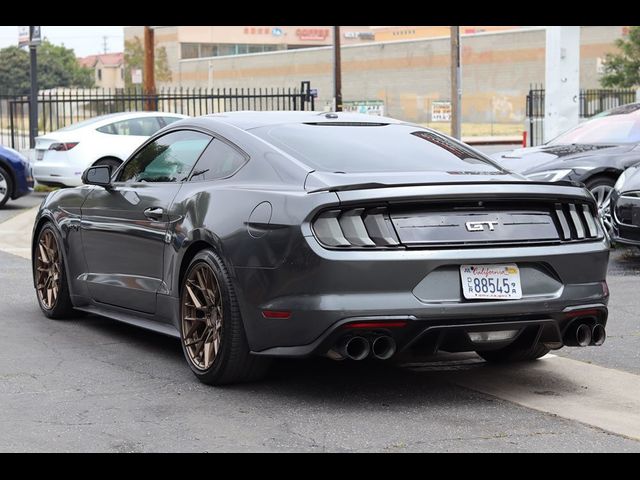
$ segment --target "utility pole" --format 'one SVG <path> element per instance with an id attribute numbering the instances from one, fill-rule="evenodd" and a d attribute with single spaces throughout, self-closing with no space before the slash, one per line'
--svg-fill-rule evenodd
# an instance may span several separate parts
<path id="1" fill-rule="evenodd" d="M 30 149 L 35 148 L 35 139 L 38 135 L 38 105 L 37 96 L 38 92 L 37 71 L 37 47 L 40 43 L 40 39 L 41 35 L 39 26 L 29 26 L 29 36 L 30 40 L 29 44 L 30 56 L 30 93 L 29 124 L 29 139 Z"/>
<path id="2" fill-rule="evenodd" d="M 452 101 L 451 118 L 451 134 L 454 138 L 461 139 L 461 100 L 462 92 L 461 77 L 460 54 L 460 35 L 459 26 L 451 26 L 451 97 Z"/>
<path id="3" fill-rule="evenodd" d="M 103 53 L 106 54 L 107 54 L 108 50 L 107 40 L 108 38 L 107 36 L 103 36 Z"/>
<path id="4" fill-rule="evenodd" d="M 155 63 L 154 54 L 154 30 L 148 26 L 144 26 L 144 66 L 143 77 L 144 93 L 147 97 L 146 106 L 146 110 L 151 111 L 155 110 L 153 101 L 151 96 L 155 94 L 156 89 L 155 84 L 155 76 L 154 67 Z"/>
<path id="5" fill-rule="evenodd" d="M 340 36 L 340 26 L 334 26 L 334 93 L 335 111 L 340 113 L 343 109 L 342 100 L 341 71 L 341 59 Z"/>

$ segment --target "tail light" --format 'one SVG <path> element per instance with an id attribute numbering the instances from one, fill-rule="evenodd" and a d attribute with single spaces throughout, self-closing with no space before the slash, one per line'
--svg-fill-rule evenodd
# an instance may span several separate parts
<path id="1" fill-rule="evenodd" d="M 334 210 L 322 212 L 313 223 L 313 230 L 318 240 L 324 245 L 330 247 L 354 247 L 363 248 L 392 247 L 399 246 L 399 241 L 386 209 L 382 207 L 374 208 L 356 208 L 345 210 Z"/>
<path id="2" fill-rule="evenodd" d="M 67 151 L 72 149 L 80 143 L 78 142 L 67 142 L 65 143 L 53 143 L 49 146 L 49 150 L 60 151 Z"/>
<path id="3" fill-rule="evenodd" d="M 560 226 L 560 232 L 562 240 L 581 240 L 598 238 L 602 238 L 604 234 L 599 225 L 597 217 L 587 204 L 555 204 L 555 210 Z"/>

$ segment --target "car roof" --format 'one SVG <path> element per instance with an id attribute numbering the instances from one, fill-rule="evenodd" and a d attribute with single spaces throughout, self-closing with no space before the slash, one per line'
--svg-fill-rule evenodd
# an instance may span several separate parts
<path id="1" fill-rule="evenodd" d="M 217 114 L 212 114 L 194 118 L 192 121 L 205 127 L 221 123 L 232 125 L 243 130 L 248 130 L 268 126 L 287 124 L 301 124 L 305 123 L 330 125 L 377 124 L 402 124 L 406 122 L 386 117 L 347 112 L 287 111 L 239 111 Z"/>
<path id="2" fill-rule="evenodd" d="M 605 111 L 599 114 L 594 116 L 594 118 L 599 117 L 604 117 L 618 115 L 635 115 L 640 116 L 640 103 L 628 103 L 630 104 L 621 105 Z"/>
<path id="3" fill-rule="evenodd" d="M 74 123 L 50 133 L 62 133 L 86 128 L 95 129 L 115 121 L 119 121 L 143 117 L 150 117 L 169 116 L 183 119 L 190 118 L 186 115 L 165 112 L 151 111 L 134 111 L 132 112 L 120 112 L 102 115 L 85 119 Z"/>

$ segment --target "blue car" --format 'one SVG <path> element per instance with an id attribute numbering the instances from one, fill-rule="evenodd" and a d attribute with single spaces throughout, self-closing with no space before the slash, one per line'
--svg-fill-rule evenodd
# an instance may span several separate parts
<path id="1" fill-rule="evenodd" d="M 30 193 L 33 191 L 34 183 L 30 165 L 27 159 L 20 153 L 10 148 L 6 147 L 0 145 L 0 209 L 10 199 L 14 200 Z"/>

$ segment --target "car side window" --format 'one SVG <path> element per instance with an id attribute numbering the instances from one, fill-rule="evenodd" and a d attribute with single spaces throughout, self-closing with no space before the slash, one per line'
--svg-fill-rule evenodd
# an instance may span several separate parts
<path id="1" fill-rule="evenodd" d="M 96 129 L 100 132 L 115 135 L 151 136 L 163 126 L 159 122 L 157 117 L 140 117 L 137 118 L 115 122 Z"/>
<path id="2" fill-rule="evenodd" d="M 164 116 L 165 117 L 161 117 L 161 122 L 163 122 L 165 127 L 166 126 L 169 125 L 181 119 L 180 117 L 176 117 Z"/>
<path id="3" fill-rule="evenodd" d="M 218 139 L 214 139 L 205 150 L 194 168 L 189 181 L 191 182 L 212 180 L 224 178 L 232 175 L 238 170 L 247 162 L 248 158 L 235 148 Z"/>
<path id="4" fill-rule="evenodd" d="M 187 179 L 194 165 L 211 140 L 210 136 L 203 133 L 189 130 L 182 130 L 169 133 L 160 137 L 148 144 L 128 161 L 121 170 L 117 182 L 181 182 Z"/>

